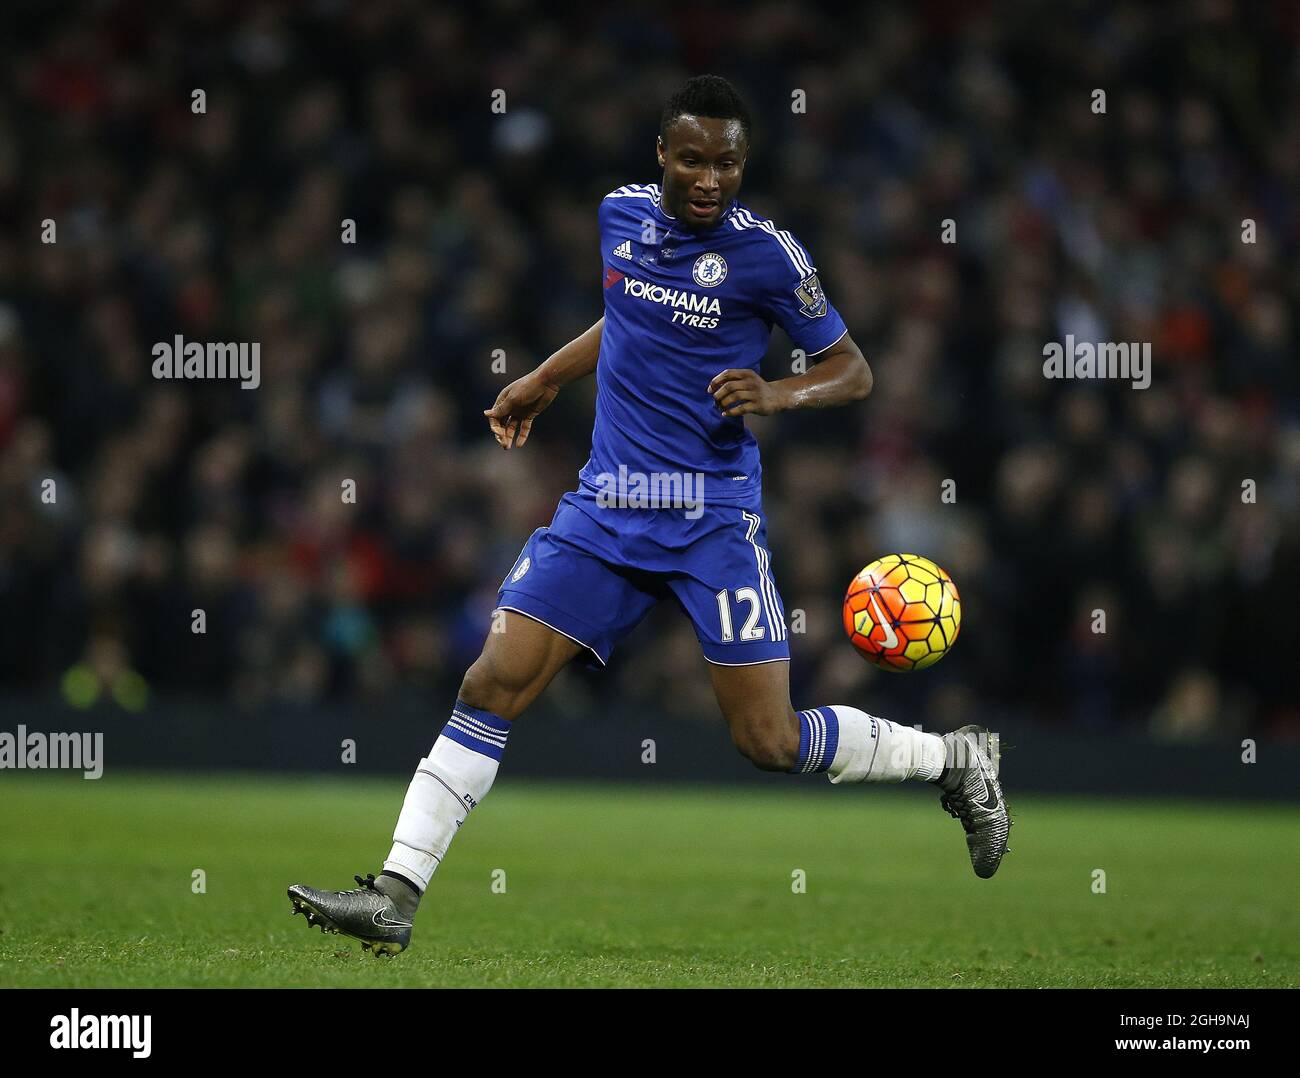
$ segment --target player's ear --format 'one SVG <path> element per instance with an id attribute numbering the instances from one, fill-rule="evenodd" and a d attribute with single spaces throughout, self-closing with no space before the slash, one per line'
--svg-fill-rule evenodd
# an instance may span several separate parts
<path id="1" fill-rule="evenodd" d="M 666 164 L 666 148 L 662 136 L 656 136 L 656 153 L 659 166 L 663 168 Z"/>

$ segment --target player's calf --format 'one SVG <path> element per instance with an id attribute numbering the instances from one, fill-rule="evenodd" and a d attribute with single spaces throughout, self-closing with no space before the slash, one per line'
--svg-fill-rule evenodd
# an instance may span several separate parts
<path id="1" fill-rule="evenodd" d="M 761 770 L 773 772 L 790 772 L 797 760 L 799 748 L 798 721 L 792 710 L 782 719 L 771 719 L 764 721 L 731 723 L 730 727 L 733 743 L 741 754 Z"/>
<path id="2" fill-rule="evenodd" d="M 797 760 L 799 747 L 799 723 L 790 704 L 788 682 L 788 662 L 769 662 L 735 666 L 709 664 L 710 674 L 719 708 L 728 726 L 733 743 L 741 754 L 763 771 L 789 772 Z"/>
<path id="3" fill-rule="evenodd" d="M 563 666 L 581 650 L 579 646 L 561 634 L 530 618 L 511 610 L 500 610 L 502 631 L 489 633 L 481 653 L 464 675 L 458 694 L 458 701 L 512 722 L 531 705 Z"/>

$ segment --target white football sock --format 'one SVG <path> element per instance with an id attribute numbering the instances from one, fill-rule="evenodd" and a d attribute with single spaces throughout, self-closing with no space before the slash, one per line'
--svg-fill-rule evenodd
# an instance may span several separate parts
<path id="1" fill-rule="evenodd" d="M 452 716 L 427 757 L 422 760 L 410 784 L 393 835 L 394 843 L 383 867 L 415 882 L 423 892 L 461 824 L 492 787 L 510 727 L 508 720 L 457 701 Z"/>
<path id="2" fill-rule="evenodd" d="M 913 778 L 929 781 L 939 778 L 947 753 L 941 736 L 897 724 L 846 705 L 829 705 L 838 723 L 838 743 L 827 771 L 831 782 L 899 782 Z"/>

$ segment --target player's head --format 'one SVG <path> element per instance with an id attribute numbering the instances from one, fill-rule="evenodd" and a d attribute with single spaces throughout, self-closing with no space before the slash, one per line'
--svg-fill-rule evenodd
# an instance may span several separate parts
<path id="1" fill-rule="evenodd" d="M 748 110 L 732 85 L 725 79 L 711 74 L 691 77 L 667 102 L 662 113 L 657 146 L 658 163 L 664 169 L 662 203 L 666 212 L 678 218 L 687 227 L 698 232 L 715 226 L 739 191 L 749 147 L 751 124 Z"/>

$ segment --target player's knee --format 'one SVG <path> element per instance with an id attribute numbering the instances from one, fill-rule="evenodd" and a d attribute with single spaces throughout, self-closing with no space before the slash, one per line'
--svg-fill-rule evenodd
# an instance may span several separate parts
<path id="1" fill-rule="evenodd" d="M 732 739 L 739 751 L 759 769 L 774 772 L 789 772 L 798 761 L 798 733 L 790 729 L 789 724 L 783 722 L 759 725 L 732 724 Z"/>
<path id="2" fill-rule="evenodd" d="M 458 699 L 473 707 L 490 712 L 508 720 L 516 718 L 519 712 L 518 701 L 521 695 L 521 687 L 510 683 L 509 679 L 503 676 L 500 669 L 480 656 L 465 673 L 458 692 Z"/>

